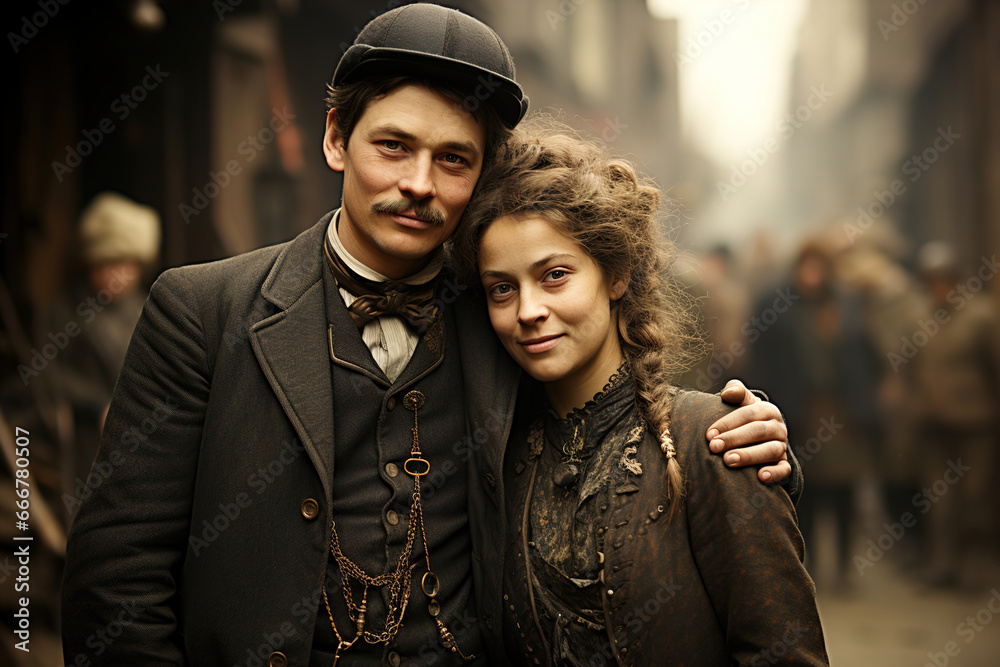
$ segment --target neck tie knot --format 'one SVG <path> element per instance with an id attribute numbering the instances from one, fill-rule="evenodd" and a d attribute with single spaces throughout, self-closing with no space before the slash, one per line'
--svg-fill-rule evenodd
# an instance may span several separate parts
<path id="1" fill-rule="evenodd" d="M 439 306 L 432 303 L 434 294 L 433 282 L 417 285 L 410 285 L 400 281 L 390 281 L 380 282 L 366 279 L 349 268 L 331 247 L 328 238 L 324 248 L 337 285 L 357 297 L 348 309 L 357 327 L 361 329 L 369 322 L 383 315 L 392 315 L 401 317 L 412 327 L 418 331 L 426 330 L 439 316 Z"/>

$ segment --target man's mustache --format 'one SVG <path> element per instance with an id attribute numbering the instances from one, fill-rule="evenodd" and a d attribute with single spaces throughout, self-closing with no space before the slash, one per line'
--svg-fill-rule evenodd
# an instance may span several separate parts
<path id="1" fill-rule="evenodd" d="M 434 225 L 444 225 L 445 221 L 445 215 L 427 204 L 420 203 L 404 200 L 377 202 L 372 205 L 372 211 L 378 214 L 401 215 L 405 215 L 416 218 Z"/>

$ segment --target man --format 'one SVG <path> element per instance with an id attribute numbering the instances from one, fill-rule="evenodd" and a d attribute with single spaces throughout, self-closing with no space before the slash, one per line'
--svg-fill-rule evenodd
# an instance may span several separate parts
<path id="1" fill-rule="evenodd" d="M 70 538 L 63 609 L 66 664 L 123 662 L 220 665 L 397 665 L 406 660 L 430 664 L 503 662 L 502 654 L 485 652 L 472 575 L 484 586 L 482 606 L 497 604 L 497 572 L 481 572 L 483 549 L 496 550 L 502 524 L 492 518 L 503 504 L 500 471 L 519 375 L 496 343 L 480 303 L 461 297 L 465 287 L 441 271 L 444 243 L 456 228 L 492 146 L 523 117 L 528 102 L 515 82 L 511 56 L 492 29 L 454 10 L 422 4 L 400 7 L 373 20 L 344 55 L 334 76 L 323 148 L 329 167 L 344 173 L 343 205 L 293 241 L 223 261 L 166 271 L 153 287 L 120 377 L 94 474 L 96 490 L 83 502 Z M 739 424 L 762 414 L 766 419 L 725 434 L 729 445 L 746 444 L 750 432 L 764 433 L 763 454 L 776 462 L 784 451 L 784 429 L 760 403 L 732 415 Z M 492 91 L 484 103 L 464 104 L 485 83 Z M 482 614 L 483 631 L 500 632 L 488 614 Z M 763 451 L 741 452 L 745 463 Z"/>

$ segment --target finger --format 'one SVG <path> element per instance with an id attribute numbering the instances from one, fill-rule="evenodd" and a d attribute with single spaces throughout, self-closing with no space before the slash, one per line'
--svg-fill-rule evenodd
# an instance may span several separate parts
<path id="1" fill-rule="evenodd" d="M 723 458 L 725 464 L 731 467 L 744 467 L 749 465 L 768 464 L 774 464 L 787 456 L 787 443 L 780 441 L 768 441 L 740 448 L 736 450 L 726 452 Z"/>
<path id="2" fill-rule="evenodd" d="M 790 477 L 792 469 L 790 464 L 787 460 L 783 460 L 773 465 L 763 467 L 758 470 L 758 479 L 763 482 L 768 483 L 774 483 L 781 482 Z"/>
<path id="3" fill-rule="evenodd" d="M 745 385 L 739 379 L 730 379 L 720 393 L 724 402 L 734 405 L 745 405 L 754 403 L 759 399 L 747 389 Z"/>
<path id="4" fill-rule="evenodd" d="M 741 407 L 724 416 L 712 424 L 705 435 L 711 441 L 721 436 L 728 440 L 731 436 L 722 436 L 730 431 L 757 421 L 774 421 L 781 422 L 784 427 L 782 416 L 780 412 L 774 404 L 764 401 Z M 759 439 L 787 439 L 787 430 L 786 435 L 781 437 L 775 436 Z M 738 446 L 756 441 L 752 439 L 743 441 L 733 446 Z"/>
<path id="5" fill-rule="evenodd" d="M 719 435 L 710 441 L 710 449 L 717 452 L 733 450 L 746 446 L 771 441 L 787 442 L 787 429 L 783 422 L 775 420 L 768 420 L 764 421 L 755 421 L 736 428 Z"/>

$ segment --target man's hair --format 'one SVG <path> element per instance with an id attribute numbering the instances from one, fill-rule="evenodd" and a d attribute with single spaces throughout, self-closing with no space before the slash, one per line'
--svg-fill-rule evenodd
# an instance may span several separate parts
<path id="1" fill-rule="evenodd" d="M 659 443 L 667 432 L 673 393 L 672 383 L 707 351 L 703 339 L 697 332 L 697 311 L 693 300 L 668 273 L 676 257 L 676 248 L 661 232 L 659 216 L 660 190 L 640 177 L 630 163 L 612 157 L 598 144 L 581 139 L 569 128 L 549 120 L 524 123 L 498 151 L 491 169 L 480 177 L 481 185 L 467 208 L 454 243 L 455 266 L 471 285 L 480 285 L 477 266 L 480 240 L 488 227 L 500 217 L 541 217 L 579 244 L 607 276 L 628 281 L 623 296 L 617 301 L 619 338 L 635 384 L 637 401 L 647 424 Z M 683 490 L 676 459 L 669 459 L 667 468 L 671 515 Z"/>
<path id="2" fill-rule="evenodd" d="M 343 137 L 346 146 L 355 126 L 371 103 L 384 97 L 400 86 L 407 84 L 421 85 L 446 97 L 453 102 L 458 112 L 471 115 L 484 127 L 486 136 L 483 160 L 483 171 L 487 169 L 498 147 L 511 136 L 511 130 L 504 125 L 496 111 L 488 104 L 483 103 L 469 91 L 438 80 L 408 76 L 395 76 L 367 79 L 336 87 L 329 83 L 326 101 L 327 110 L 336 109 L 335 123 L 338 134 Z"/>

